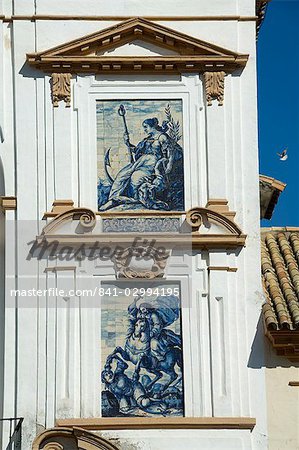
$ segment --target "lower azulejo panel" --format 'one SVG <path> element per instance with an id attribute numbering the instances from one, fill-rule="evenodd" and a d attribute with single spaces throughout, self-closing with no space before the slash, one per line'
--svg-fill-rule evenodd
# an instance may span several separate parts
<path id="1" fill-rule="evenodd" d="M 180 283 L 154 282 L 125 282 L 102 283 L 103 294 L 101 304 L 101 336 L 102 372 L 101 377 L 103 385 L 102 396 L 102 417 L 167 416 L 184 416 L 183 361 L 181 323 Z"/>

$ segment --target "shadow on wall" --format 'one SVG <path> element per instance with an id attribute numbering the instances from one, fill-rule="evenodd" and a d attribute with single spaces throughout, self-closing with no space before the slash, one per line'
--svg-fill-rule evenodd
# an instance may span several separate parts
<path id="1" fill-rule="evenodd" d="M 263 320 L 261 313 L 258 323 L 255 336 L 252 345 L 247 367 L 255 369 L 259 369 L 263 367 L 269 368 L 284 367 L 286 368 L 291 367 L 299 367 L 299 362 L 292 362 L 286 357 L 277 355 L 272 345 L 268 339 L 265 335 Z"/>
<path id="2" fill-rule="evenodd" d="M 286 356 L 281 356 L 277 355 L 275 350 L 272 345 L 270 341 L 265 337 L 265 367 L 270 369 L 273 368 L 299 368 L 299 362 L 293 362 L 289 360 Z M 296 376 L 296 381 L 298 381 L 297 378 Z M 291 381 L 291 377 L 290 375 L 290 379 Z"/>
<path id="3" fill-rule="evenodd" d="M 252 344 L 248 362 L 247 367 L 255 369 L 260 369 L 261 367 L 265 367 L 264 341 L 265 339 L 262 317 L 261 314 L 258 322 L 255 336 Z"/>
<path id="4" fill-rule="evenodd" d="M 45 77 L 45 73 L 39 70 L 32 67 L 25 61 L 19 72 L 19 74 L 26 78 L 34 78 L 32 79 L 39 78 L 43 78 Z"/>

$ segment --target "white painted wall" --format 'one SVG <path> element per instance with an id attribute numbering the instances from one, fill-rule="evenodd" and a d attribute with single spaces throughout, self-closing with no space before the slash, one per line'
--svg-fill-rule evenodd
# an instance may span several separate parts
<path id="1" fill-rule="evenodd" d="M 297 450 L 299 441 L 299 386 L 289 386 L 290 381 L 299 381 L 299 363 L 290 362 L 287 358 L 281 356 L 277 356 L 269 340 L 265 338 L 266 376 L 267 400 L 268 421 L 269 443 L 269 450 L 285 449 L 292 450 Z"/>
<path id="2" fill-rule="evenodd" d="M 97 98 L 152 98 L 172 97 L 184 99 L 186 208 L 205 205 L 208 198 L 228 198 L 230 209 L 237 212 L 236 221 L 248 236 L 246 246 L 240 253 L 215 252 L 193 256 L 192 275 L 186 278 L 193 307 L 185 316 L 185 373 L 187 412 L 188 416 L 249 416 L 258 418 L 254 432 L 224 431 L 195 432 L 193 436 L 207 448 L 217 448 L 219 440 L 229 448 L 266 449 L 266 409 L 261 329 L 257 327 L 262 299 L 260 283 L 256 92 L 255 23 L 231 21 L 160 21 L 161 24 L 238 52 L 249 53 L 250 57 L 243 73 L 226 76 L 224 106 L 205 107 L 202 82 L 198 75 L 166 78 L 79 76 L 72 80 L 72 105 L 67 110 L 62 103 L 59 108 L 53 109 L 50 99 L 49 77 L 25 65 L 26 53 L 39 51 L 112 25 L 114 21 L 21 21 L 1 24 L 2 35 L 0 81 L 0 117 L 4 140 L 0 145 L 5 181 L 5 195 L 17 195 L 19 229 L 12 233 L 15 212 L 6 212 L 6 270 L 7 274 L 5 324 L 5 364 L 4 417 L 24 416 L 24 450 L 28 448 L 37 431 L 54 425 L 55 417 L 91 417 L 100 415 L 98 395 L 100 391 L 99 376 L 99 309 L 79 308 L 80 299 L 74 299 L 74 308 L 47 307 L 39 302 L 29 308 L 12 308 L 8 294 L 10 287 L 26 286 L 26 280 L 20 278 L 23 268 L 23 257 L 27 247 L 22 230 L 34 227 L 34 235 L 39 233 L 40 224 L 28 222 L 39 220 L 55 199 L 72 198 L 75 204 L 96 209 L 96 167 L 95 102 Z M 254 0 L 231 0 L 170 2 L 166 0 L 156 3 L 129 0 L 116 2 L 67 0 L 62 2 L 24 0 L 12 2 L 1 0 L 0 14 L 78 14 L 107 15 L 116 13 L 126 15 L 254 15 Z M 51 287 L 64 282 L 59 275 L 51 272 L 43 273 L 46 263 L 35 263 L 30 267 L 36 287 Z M 111 267 L 82 267 L 78 265 L 75 276 L 71 271 L 69 283 L 81 281 L 85 270 L 111 279 L 115 274 Z M 238 267 L 237 273 L 207 272 L 207 265 Z M 181 268 L 169 274 L 174 278 L 183 276 Z M 178 434 L 178 446 L 183 437 Z"/>
<path id="3" fill-rule="evenodd" d="M 84 4 L 78 0 L 65 0 L 62 2 L 53 2 L 50 0 L 1 0 L 0 6 L 2 7 L 0 11 L 6 14 L 12 13 L 16 15 L 28 15 L 32 14 L 51 15 L 96 15 L 100 16 L 107 15 L 113 16 L 117 15 L 140 16 L 152 15 L 159 16 L 169 16 L 173 15 L 184 16 L 240 15 L 255 16 L 255 4 L 254 0 L 214 0 L 211 2 L 208 0 L 187 0 L 182 3 L 178 2 L 174 4 L 171 0 L 163 0 L 163 3 L 147 2 L 142 3 L 138 0 L 116 0 L 112 3 L 104 0 L 87 0 Z"/>
<path id="4" fill-rule="evenodd" d="M 4 322 L 5 314 L 5 217 L 3 212 L 0 212 L 0 284 L 1 288 L 0 293 L 0 417 L 3 417 L 4 386 L 4 350 L 5 328 L 5 320 Z M 0 195 L 5 195 L 4 176 L 3 169 L 1 159 L 0 160 Z M 2 425 L 0 422 L 0 448 L 2 445 Z"/>

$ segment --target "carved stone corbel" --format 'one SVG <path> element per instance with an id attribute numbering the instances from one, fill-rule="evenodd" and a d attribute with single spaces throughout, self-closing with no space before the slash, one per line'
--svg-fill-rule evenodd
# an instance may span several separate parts
<path id="1" fill-rule="evenodd" d="M 52 102 L 54 107 L 58 107 L 58 102 L 63 100 L 66 104 L 66 107 L 70 107 L 71 99 L 71 73 L 52 73 L 51 80 L 52 98 Z"/>
<path id="2" fill-rule="evenodd" d="M 218 72 L 204 72 L 203 76 L 207 103 L 208 107 L 212 105 L 212 100 L 215 99 L 218 101 L 218 105 L 222 107 L 224 100 L 224 78 L 226 74 L 223 70 Z"/>
<path id="3" fill-rule="evenodd" d="M 151 279 L 163 277 L 167 262 L 170 252 L 166 250 L 166 249 L 162 252 L 155 248 L 150 246 L 148 247 L 140 246 L 136 247 L 132 246 L 125 249 L 120 253 L 114 256 L 114 264 L 117 278 L 128 278 L 133 279 L 140 278 Z"/>

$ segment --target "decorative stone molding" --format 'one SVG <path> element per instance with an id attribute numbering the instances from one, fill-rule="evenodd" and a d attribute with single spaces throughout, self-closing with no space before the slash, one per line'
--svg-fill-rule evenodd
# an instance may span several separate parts
<path id="1" fill-rule="evenodd" d="M 151 279 L 163 277 L 168 258 L 171 252 L 165 250 L 162 255 L 157 249 L 151 246 L 140 246 L 134 247 L 132 246 L 125 249 L 119 254 L 114 256 L 114 260 L 116 275 L 119 278 L 128 278 L 133 279 L 140 278 Z"/>
<path id="2" fill-rule="evenodd" d="M 191 226 L 193 233 L 198 233 L 200 228 L 203 223 L 207 225 L 211 222 L 215 223 L 221 226 L 229 234 L 239 236 L 243 236 L 241 230 L 236 223 L 225 215 L 211 209 L 207 208 L 196 207 L 189 210 L 186 214 L 186 221 L 189 226 Z"/>
<path id="3" fill-rule="evenodd" d="M 235 215 L 236 217 L 236 212 L 234 211 L 230 211 L 228 205 L 228 201 L 225 199 L 209 199 L 206 205 L 206 208 L 219 213 L 231 220 L 234 221 Z"/>
<path id="4" fill-rule="evenodd" d="M 130 20 L 133 16 L 123 15 L 84 15 L 56 14 L 35 14 L 33 15 L 16 15 L 8 16 L 0 15 L 0 20 L 6 22 L 21 21 L 27 20 L 33 22 L 38 20 L 41 21 L 103 21 L 117 21 L 115 22 Z M 257 16 L 245 15 L 205 15 L 201 16 L 195 15 L 166 15 L 147 15 L 142 17 L 145 19 L 151 21 L 165 21 L 175 22 L 177 21 L 181 22 L 190 21 L 194 22 L 199 21 L 225 21 L 256 22 L 258 18 Z"/>
<path id="5" fill-rule="evenodd" d="M 150 72 L 175 70 L 177 72 L 197 72 L 205 70 L 207 66 L 215 69 L 221 65 L 225 71 L 229 73 L 246 65 L 249 55 L 240 54 L 201 40 L 142 18 L 133 18 L 94 33 L 39 53 L 27 54 L 27 60 L 29 64 L 47 72 L 53 72 L 53 68 L 60 68 L 59 73 L 64 72 L 76 73 L 80 72 L 97 73 L 119 71 L 118 65 L 123 72 L 133 72 L 140 69 L 134 69 L 134 66 L 141 64 L 143 70 L 150 70 Z M 172 51 L 169 55 L 150 57 L 146 56 L 142 57 L 131 56 L 117 57 L 112 55 L 98 56 L 100 52 L 119 47 L 135 40 L 141 40 Z M 173 51 L 178 52 L 178 56 L 173 56 Z M 161 68 L 155 67 L 161 64 Z M 174 67 L 165 67 L 169 65 Z M 67 71 L 65 65 L 67 63 Z"/>
<path id="6" fill-rule="evenodd" d="M 71 271 L 75 272 L 77 269 L 77 267 L 75 266 L 49 266 L 44 269 L 44 273 L 46 273 L 50 272 L 55 273 L 67 271 Z"/>
<path id="7" fill-rule="evenodd" d="M 52 98 L 52 102 L 54 107 L 58 107 L 58 103 L 63 100 L 66 104 L 66 107 L 70 107 L 71 99 L 71 73 L 52 73 L 51 80 Z"/>
<path id="8" fill-rule="evenodd" d="M 227 72 L 221 71 L 215 71 L 211 72 L 204 72 L 203 76 L 206 96 L 207 105 L 210 106 L 212 105 L 212 100 L 215 99 L 218 101 L 218 105 L 222 107 L 224 100 L 224 78 Z"/>
<path id="9" fill-rule="evenodd" d="M 17 208 L 17 198 L 12 196 L 3 196 L 1 197 L 0 198 L 0 209 L 4 212 L 8 210 L 16 210 Z"/>
<path id="10" fill-rule="evenodd" d="M 36 437 L 32 446 L 32 450 L 64 450 L 66 444 L 68 450 L 86 449 L 90 450 L 94 450 L 98 449 L 103 450 L 119 450 L 117 447 L 106 439 L 78 427 L 58 427 L 46 430 Z M 60 444 L 60 440 L 64 445 Z"/>
<path id="11" fill-rule="evenodd" d="M 235 212 L 229 211 L 227 204 L 227 200 L 221 199 L 215 199 L 207 202 L 208 208 L 195 207 L 186 212 L 186 225 L 192 229 L 192 246 L 196 248 L 235 248 L 245 246 L 246 237 L 238 225 L 234 221 Z M 216 231 L 209 232 L 208 230 L 216 226 Z"/>
<path id="12" fill-rule="evenodd" d="M 64 212 L 68 211 L 74 208 L 74 202 L 71 200 L 55 200 L 52 205 L 52 210 L 49 212 L 45 212 L 43 217 L 44 218 L 42 219 L 53 218 Z"/>
<path id="13" fill-rule="evenodd" d="M 98 214 L 99 219 L 97 223 L 97 214 L 89 209 L 85 208 L 76 208 L 68 209 L 59 215 L 55 215 L 54 219 L 43 228 L 41 235 L 37 237 L 37 242 L 56 243 L 63 245 L 79 246 L 83 244 L 93 244 L 97 242 L 101 245 L 121 245 L 123 250 L 131 246 L 134 239 L 138 236 L 149 242 L 155 239 L 155 247 L 163 247 L 169 250 L 177 246 L 182 246 L 186 248 L 204 248 L 235 249 L 245 245 L 246 236 L 234 221 L 235 213 L 228 210 L 227 201 L 223 199 L 209 200 L 207 208 L 196 207 L 186 212 L 172 213 L 173 218 L 180 221 L 180 226 L 170 230 L 157 227 L 134 231 L 123 228 L 111 231 L 104 230 L 104 220 L 109 219 L 109 213 Z M 61 228 L 67 223 L 75 220 L 79 221 L 77 229 L 66 233 L 65 231 L 61 232 Z M 158 218 L 161 213 L 146 211 L 143 218 Z M 124 212 L 125 219 L 136 218 L 136 212 L 129 212 Z M 121 213 L 111 214 L 111 219 L 121 218 Z M 155 271 L 160 272 L 156 267 Z M 96 231 L 92 230 L 96 227 Z"/>
<path id="14" fill-rule="evenodd" d="M 56 230 L 59 230 L 60 227 L 66 223 L 74 220 L 78 220 L 83 232 L 91 231 L 95 227 L 96 221 L 96 214 L 91 210 L 87 208 L 73 208 L 62 213 L 55 217 L 55 219 L 45 226 L 42 231 L 41 238 L 42 238 L 48 235 L 55 235 Z M 81 237 L 82 232 L 79 233 Z"/>
<path id="15" fill-rule="evenodd" d="M 86 73 L 92 74 L 115 73 L 129 74 L 136 73 L 156 74 L 191 73 L 205 73 L 207 97 L 210 105 L 211 100 L 216 97 L 221 105 L 223 101 L 224 75 L 243 68 L 247 63 L 248 55 L 234 52 L 177 31 L 142 18 L 132 18 L 95 33 L 77 39 L 42 52 L 27 54 L 27 62 L 36 68 L 52 75 L 52 96 L 54 106 L 58 106 L 58 102 L 62 100 L 66 101 L 66 106 L 70 106 L 70 82 L 71 74 Z M 111 50 L 134 41 L 143 41 L 162 48 L 163 54 L 155 56 L 116 56 Z"/>
<path id="16" fill-rule="evenodd" d="M 96 430 L 149 429 L 244 429 L 253 430 L 256 424 L 256 419 L 249 417 L 165 417 L 123 417 L 121 418 L 104 418 L 70 419 L 60 419 L 55 422 L 57 426 L 67 427 L 78 426 L 83 429 Z"/>
<path id="17" fill-rule="evenodd" d="M 208 271 L 220 271 L 233 272 L 237 272 L 238 269 L 236 267 L 220 266 L 209 266 L 208 269 Z"/>

